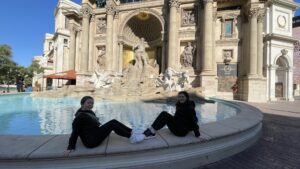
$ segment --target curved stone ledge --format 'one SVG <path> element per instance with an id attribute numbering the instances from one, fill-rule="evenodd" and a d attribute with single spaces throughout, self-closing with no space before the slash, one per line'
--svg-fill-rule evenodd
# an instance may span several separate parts
<path id="1" fill-rule="evenodd" d="M 24 168 L 24 166 L 31 168 L 92 168 L 165 168 L 191 168 L 211 163 L 240 152 L 250 146 L 258 140 L 261 130 L 262 113 L 257 109 L 246 104 L 237 102 L 238 103 L 229 103 L 239 107 L 241 111 L 234 117 L 217 122 L 200 125 L 201 138 L 195 138 L 192 132 L 186 137 L 177 137 L 173 135 L 166 129 L 159 131 L 156 138 L 150 139 L 138 144 L 130 144 L 127 138 L 120 137 L 113 133 L 97 148 L 89 149 L 85 148 L 78 138 L 76 151 L 68 157 L 63 157 L 63 152 L 67 146 L 69 135 L 20 136 L 12 136 L 4 135 L 0 136 L 0 168 Z"/>

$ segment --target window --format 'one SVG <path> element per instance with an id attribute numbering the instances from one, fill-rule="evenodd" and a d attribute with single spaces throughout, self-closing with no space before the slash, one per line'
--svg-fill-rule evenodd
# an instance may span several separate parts
<path id="1" fill-rule="evenodd" d="M 48 46 L 49 44 L 48 49 L 49 51 L 53 49 L 53 44 L 54 43 L 50 42 L 49 42 Z"/>
<path id="2" fill-rule="evenodd" d="M 225 20 L 225 37 L 232 37 L 233 31 L 233 20 Z"/>
<path id="3" fill-rule="evenodd" d="M 68 43 L 68 39 L 64 39 L 64 44 L 67 45 Z"/>
<path id="4" fill-rule="evenodd" d="M 134 2 L 138 2 L 142 0 L 121 0 L 121 3 L 127 3 Z"/>

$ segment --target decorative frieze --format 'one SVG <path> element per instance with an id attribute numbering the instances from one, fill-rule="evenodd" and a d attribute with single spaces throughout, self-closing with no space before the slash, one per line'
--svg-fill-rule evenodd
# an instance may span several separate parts
<path id="1" fill-rule="evenodd" d="M 194 39 L 196 35 L 196 30 L 194 29 L 187 29 L 185 30 L 180 30 L 179 33 L 179 38 L 186 39 Z"/>

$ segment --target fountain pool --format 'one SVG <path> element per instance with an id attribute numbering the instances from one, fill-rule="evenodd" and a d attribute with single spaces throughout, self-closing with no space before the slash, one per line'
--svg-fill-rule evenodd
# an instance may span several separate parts
<path id="1" fill-rule="evenodd" d="M 68 97 L 62 98 L 55 98 L 33 97 L 28 94 L 14 94 L 10 95 L 0 95 L 0 135 L 44 135 L 67 134 L 71 133 L 72 125 L 71 125 L 75 112 L 79 107 L 80 100 L 75 98 Z M 119 101 L 97 100 L 96 101 L 93 109 L 102 124 L 112 119 L 116 119 L 133 128 L 144 129 L 149 126 L 161 111 L 165 110 L 174 115 L 175 107 L 175 102 L 153 102 L 131 101 L 123 102 Z M 239 111 L 239 109 L 226 103 L 221 101 L 219 101 L 212 103 L 201 104 L 196 102 L 196 109 L 199 125 L 223 120 L 236 115 Z"/>

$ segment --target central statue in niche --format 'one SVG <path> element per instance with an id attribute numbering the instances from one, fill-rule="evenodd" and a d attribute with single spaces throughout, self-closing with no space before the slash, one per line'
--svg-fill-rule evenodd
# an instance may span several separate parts
<path id="1" fill-rule="evenodd" d="M 135 44 L 132 48 L 134 54 L 134 58 L 130 63 L 127 69 L 126 68 L 123 72 L 125 78 L 124 81 L 124 86 L 131 87 L 137 87 L 143 85 L 147 85 L 151 82 L 151 78 L 158 76 L 158 67 L 156 64 L 152 65 L 149 64 L 149 60 L 148 55 L 146 51 L 147 41 L 146 43 L 144 37 L 140 38 L 136 45 Z"/>
<path id="2" fill-rule="evenodd" d="M 133 47 L 134 57 L 136 63 L 135 63 L 139 69 L 145 68 L 143 67 L 146 65 L 147 65 L 148 58 L 145 48 L 146 48 L 145 46 L 145 42 L 144 38 L 140 38 L 140 40 L 137 45 L 136 45 Z"/>

